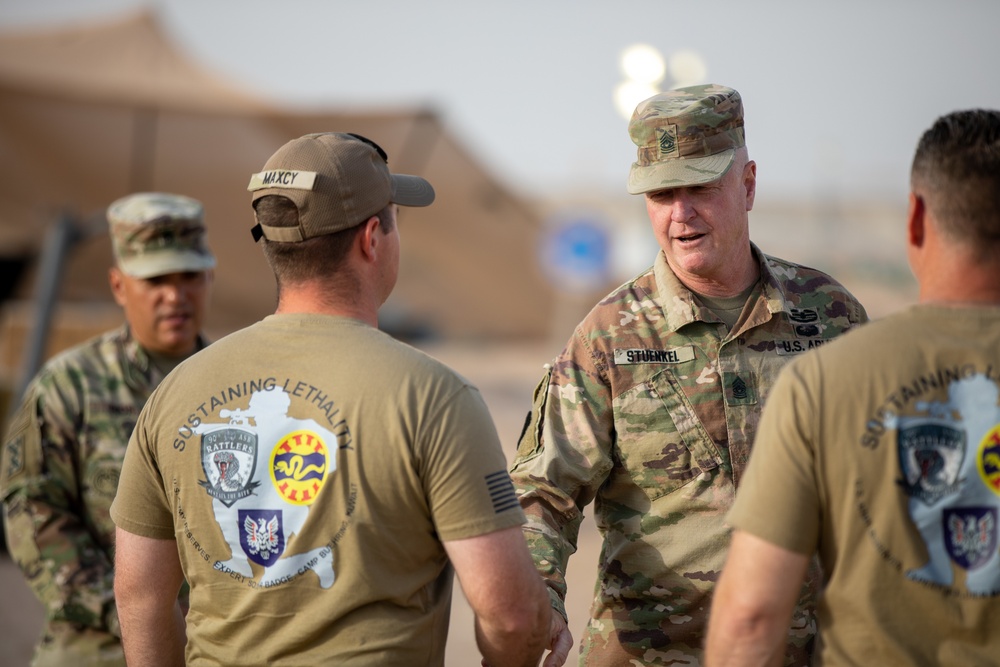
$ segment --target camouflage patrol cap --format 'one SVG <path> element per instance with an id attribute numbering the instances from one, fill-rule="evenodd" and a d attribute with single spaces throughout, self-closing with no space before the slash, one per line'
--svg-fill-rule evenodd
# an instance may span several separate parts
<path id="1" fill-rule="evenodd" d="M 114 255 L 118 266 L 124 273 L 139 278 L 147 278 L 177 272 L 202 271 L 214 268 L 216 261 L 206 242 L 202 203 L 189 197 L 167 193 L 148 192 L 132 194 L 116 200 L 106 210 Z"/>
<path id="2" fill-rule="evenodd" d="M 628 127 L 631 139 L 638 146 L 636 162 L 632 164 L 628 181 L 628 193 L 639 194 L 665 189 L 705 184 L 720 179 L 732 165 L 736 149 L 745 145 L 742 99 L 736 90 L 716 84 L 707 84 L 676 89 L 658 94 L 640 103 L 634 111 Z"/>
<path id="3" fill-rule="evenodd" d="M 350 228 L 362 223 L 391 203 L 416 207 L 427 206 L 433 202 L 435 194 L 429 182 L 419 176 L 390 174 L 386 154 L 377 144 L 359 135 L 344 133 L 317 133 L 304 136 L 284 144 L 266 163 L 263 171 L 252 175 L 248 190 L 252 192 L 252 203 L 267 195 L 281 195 L 293 201 L 298 208 L 299 222 L 298 227 L 284 227 L 257 225 L 252 230 L 256 241 L 261 236 L 276 242 L 297 242 Z"/>

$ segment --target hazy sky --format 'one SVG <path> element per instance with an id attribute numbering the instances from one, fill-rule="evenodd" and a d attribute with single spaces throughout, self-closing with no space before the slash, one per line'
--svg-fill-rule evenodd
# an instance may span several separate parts
<path id="1" fill-rule="evenodd" d="M 707 80 L 736 87 L 744 96 L 749 150 L 758 163 L 759 196 L 889 197 L 900 200 L 905 194 L 909 162 L 917 137 L 938 115 L 961 107 L 1000 107 L 1000 38 L 1000 3 L 995 0 L 777 0 L 700 2 L 665 0 L 507 0 L 499 4 L 449 0 L 174 0 L 155 3 L 127 0 L 0 0 L 1 29 L 101 19 L 141 6 L 155 6 L 171 36 L 198 62 L 258 94 L 291 107 L 321 108 L 422 106 L 438 110 L 445 124 L 499 179 L 532 196 L 577 187 L 622 192 L 634 150 L 611 96 L 622 77 L 618 55 L 633 42 L 653 45 L 667 57 L 681 50 L 696 50 L 708 65 Z"/>

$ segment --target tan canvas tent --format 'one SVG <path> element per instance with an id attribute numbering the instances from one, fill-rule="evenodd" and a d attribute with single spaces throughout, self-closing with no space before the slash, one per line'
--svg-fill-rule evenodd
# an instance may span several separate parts
<path id="1" fill-rule="evenodd" d="M 273 309 L 275 288 L 250 232 L 252 218 L 246 184 L 277 146 L 292 138 L 314 131 L 354 131 L 370 137 L 386 148 L 393 171 L 423 175 L 435 185 L 439 199 L 427 209 L 405 209 L 401 215 L 403 259 L 398 287 L 385 310 L 397 325 L 427 329 L 446 337 L 534 337 L 545 333 L 551 293 L 536 266 L 535 249 L 541 225 L 537 215 L 496 181 L 447 131 L 434 113 L 423 110 L 309 113 L 284 110 L 207 73 L 171 46 L 152 13 L 142 12 L 109 23 L 46 31 L 0 33 L 0 258 L 5 269 L 5 297 L 30 299 L 39 284 L 38 259 L 46 237 L 62 214 L 84 238 L 66 257 L 58 292 L 61 302 L 107 302 L 106 269 L 111 262 L 103 211 L 109 202 L 129 192 L 144 190 L 174 191 L 192 196 L 204 202 L 210 239 L 219 261 L 208 330 L 216 337 L 258 319 Z"/>

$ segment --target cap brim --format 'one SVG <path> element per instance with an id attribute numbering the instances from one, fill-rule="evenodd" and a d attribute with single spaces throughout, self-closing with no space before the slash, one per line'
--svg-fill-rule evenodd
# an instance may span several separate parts
<path id="1" fill-rule="evenodd" d="M 119 262 L 119 268 L 126 274 L 136 278 L 144 279 L 173 273 L 198 272 L 212 269 L 217 265 L 214 256 L 193 252 L 171 252 L 161 257 L 151 256 L 139 257 Z"/>
<path id="2" fill-rule="evenodd" d="M 735 155 L 735 149 L 728 150 L 706 157 L 665 160 L 645 167 L 633 162 L 629 175 L 627 191 L 631 194 L 640 194 L 673 188 L 700 185 L 716 181 L 726 174 L 733 163 Z"/>
<path id="3" fill-rule="evenodd" d="M 391 202 L 401 206 L 421 207 L 430 205 L 435 200 L 435 192 L 430 183 L 421 177 L 409 175 L 394 174 L 391 176 L 392 182 L 392 195 Z"/>

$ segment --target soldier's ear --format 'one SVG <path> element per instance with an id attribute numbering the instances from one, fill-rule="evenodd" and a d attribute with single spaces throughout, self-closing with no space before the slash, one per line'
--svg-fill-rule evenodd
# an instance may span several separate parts
<path id="1" fill-rule="evenodd" d="M 124 276 L 120 269 L 112 266 L 109 270 L 109 283 L 113 297 L 117 304 L 123 308 L 126 304 L 126 297 L 124 283 Z"/>

